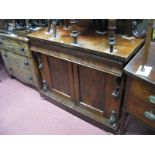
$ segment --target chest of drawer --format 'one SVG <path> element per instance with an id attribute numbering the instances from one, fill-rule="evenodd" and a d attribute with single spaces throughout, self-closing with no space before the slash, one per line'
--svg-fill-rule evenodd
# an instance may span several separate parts
<path id="1" fill-rule="evenodd" d="M 129 93 L 141 100 L 147 104 L 149 104 L 155 106 L 155 88 L 151 87 L 149 87 L 146 83 L 142 83 L 135 80 L 130 79 L 129 86 Z"/>
<path id="2" fill-rule="evenodd" d="M 1 47 L 6 50 L 8 50 L 15 53 L 25 56 L 30 57 L 29 49 L 28 46 L 27 42 L 18 41 L 8 38 L 3 38 L 2 40 Z"/>
<path id="3" fill-rule="evenodd" d="M 2 50 L 1 54 L 3 58 L 5 65 L 9 73 L 17 78 L 23 82 L 26 83 L 36 86 L 36 82 L 33 69 L 32 64 L 32 60 L 28 58 L 21 56 L 18 55 L 14 53 L 10 52 L 9 52 Z"/>
<path id="4" fill-rule="evenodd" d="M 136 118 L 140 120 L 144 123 L 154 128 L 155 128 L 155 106 L 148 104 L 144 102 L 138 98 L 130 94 L 129 94 L 128 98 L 128 102 L 127 106 L 128 112 L 135 116 Z"/>

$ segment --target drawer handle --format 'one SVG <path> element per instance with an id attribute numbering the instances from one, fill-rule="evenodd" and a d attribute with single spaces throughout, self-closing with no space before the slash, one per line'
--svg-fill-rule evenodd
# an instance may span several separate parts
<path id="1" fill-rule="evenodd" d="M 19 48 L 20 51 L 23 52 L 26 50 L 23 48 Z"/>
<path id="2" fill-rule="evenodd" d="M 117 90 L 115 90 L 112 92 L 112 96 L 115 98 L 119 98 L 120 94 L 121 93 Z"/>
<path id="3" fill-rule="evenodd" d="M 149 101 L 153 104 L 155 104 L 155 96 L 154 95 L 150 95 L 148 98 Z"/>
<path id="4" fill-rule="evenodd" d="M 26 61 L 25 60 L 24 65 L 28 65 L 30 64 Z"/>
<path id="5" fill-rule="evenodd" d="M 32 81 L 34 79 L 32 77 L 28 77 L 30 78 L 28 79 Z"/>
<path id="6" fill-rule="evenodd" d="M 144 114 L 145 117 L 153 121 L 155 121 L 155 116 L 152 111 L 148 112 L 150 111 L 145 111 Z"/>
<path id="7" fill-rule="evenodd" d="M 112 96 L 116 99 L 118 99 L 120 96 L 120 91 L 121 85 L 120 87 L 121 78 L 117 77 L 116 80 L 116 84 L 115 89 L 112 93 Z"/>
<path id="8" fill-rule="evenodd" d="M 44 66 L 41 62 L 39 65 L 39 69 L 43 69 L 44 67 Z"/>

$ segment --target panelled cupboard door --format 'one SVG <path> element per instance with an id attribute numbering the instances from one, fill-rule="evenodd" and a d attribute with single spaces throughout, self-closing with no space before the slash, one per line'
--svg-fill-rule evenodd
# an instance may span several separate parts
<path id="1" fill-rule="evenodd" d="M 74 73 L 76 84 L 75 88 L 76 96 L 76 103 L 80 106 L 89 110 L 97 114 L 102 115 L 103 115 L 104 105 L 105 84 L 105 73 L 86 67 L 74 64 Z"/>
<path id="2" fill-rule="evenodd" d="M 46 80 L 48 84 L 49 91 L 50 91 L 55 94 L 61 96 L 65 97 L 69 99 L 74 102 L 74 94 L 73 79 L 73 75 L 72 64 L 69 62 L 56 58 L 49 56 L 43 55 L 42 53 L 41 58 L 42 62 L 44 66 L 44 68 L 42 72 L 42 76 L 43 80 Z"/>
<path id="3" fill-rule="evenodd" d="M 48 85 L 48 90 L 53 93 L 61 97 L 64 97 L 68 99 L 78 106 L 80 106 L 94 113 L 107 118 L 110 118 L 111 114 L 113 110 L 117 112 L 118 114 L 120 104 L 120 100 L 113 97 L 112 98 L 112 93 L 116 88 L 116 77 L 106 73 L 80 65 L 63 60 L 54 57 L 48 56 L 41 54 L 41 63 L 45 66 L 41 70 L 42 79 L 46 81 Z"/>

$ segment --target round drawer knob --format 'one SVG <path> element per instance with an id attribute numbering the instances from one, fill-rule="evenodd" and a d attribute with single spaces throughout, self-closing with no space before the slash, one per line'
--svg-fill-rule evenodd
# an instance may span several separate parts
<path id="1" fill-rule="evenodd" d="M 44 67 L 44 65 L 40 63 L 39 65 L 39 69 L 43 69 Z"/>
<path id="2" fill-rule="evenodd" d="M 20 51 L 23 52 L 26 50 L 23 48 L 19 48 Z"/>
<path id="3" fill-rule="evenodd" d="M 28 65 L 30 64 L 26 61 L 25 60 L 24 65 Z"/>
<path id="4" fill-rule="evenodd" d="M 29 77 L 29 80 L 33 80 L 33 78 L 31 77 Z"/>
<path id="5" fill-rule="evenodd" d="M 116 89 L 113 93 L 112 91 L 112 96 L 115 98 L 119 98 L 120 94 L 121 93 L 117 90 Z"/>

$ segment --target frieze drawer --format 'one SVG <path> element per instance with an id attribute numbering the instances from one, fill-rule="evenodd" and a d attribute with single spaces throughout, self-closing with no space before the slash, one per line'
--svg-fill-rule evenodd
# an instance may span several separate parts
<path id="1" fill-rule="evenodd" d="M 129 93 L 130 93 L 135 96 L 139 98 L 141 100 L 147 104 L 151 104 L 152 105 L 155 107 L 155 89 L 151 87 L 148 87 L 150 86 L 144 84 L 144 83 L 139 82 L 135 80 L 130 80 L 129 89 Z"/>

